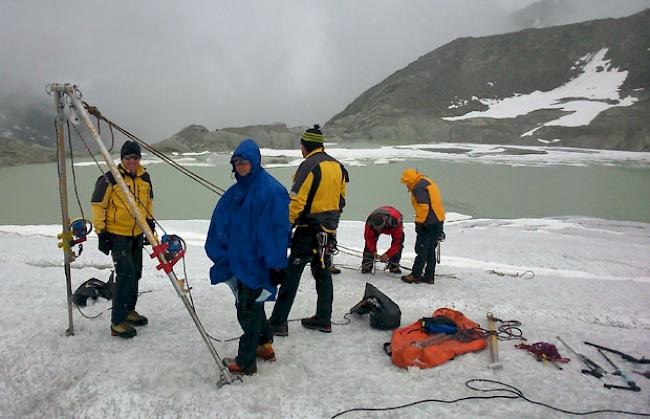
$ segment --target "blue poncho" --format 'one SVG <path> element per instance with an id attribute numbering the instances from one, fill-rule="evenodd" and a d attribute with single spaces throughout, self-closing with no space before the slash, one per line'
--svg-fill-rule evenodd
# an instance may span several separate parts
<path id="1" fill-rule="evenodd" d="M 234 276 L 250 288 L 256 289 L 263 288 L 271 292 L 271 298 L 275 297 L 276 289 L 270 282 L 269 275 L 270 269 L 283 268 L 287 267 L 287 249 L 289 244 L 291 228 L 288 213 L 289 199 L 287 189 L 261 167 L 261 156 L 259 148 L 253 140 L 247 139 L 240 144 L 233 154 L 233 158 L 240 156 L 251 162 L 251 172 L 246 176 L 239 176 L 234 169 L 237 183 L 231 186 L 219 200 L 213 212 L 205 246 L 206 254 L 215 263 L 210 270 L 211 283 L 216 284 L 228 281 Z"/>

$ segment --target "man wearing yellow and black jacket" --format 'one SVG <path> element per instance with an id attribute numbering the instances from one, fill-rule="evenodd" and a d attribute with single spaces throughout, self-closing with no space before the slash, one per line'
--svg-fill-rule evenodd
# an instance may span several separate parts
<path id="1" fill-rule="evenodd" d="M 293 303 L 303 271 L 307 263 L 311 262 L 311 270 L 316 282 L 317 300 L 316 315 L 300 320 L 303 327 L 327 333 L 331 332 L 331 316 L 333 296 L 333 287 L 330 269 L 331 265 L 331 254 L 336 244 L 335 235 L 341 213 L 345 204 L 346 184 L 349 180 L 347 172 L 343 165 L 324 151 L 323 141 L 324 137 L 319 125 L 315 125 L 303 133 L 301 139 L 301 151 L 305 159 L 296 171 L 290 194 L 289 216 L 291 224 L 296 227 L 291 242 L 291 250 L 288 267 L 278 295 L 270 321 L 271 330 L 275 336 L 288 336 L 287 319 Z"/>
<path id="2" fill-rule="evenodd" d="M 415 222 L 416 238 L 415 249 L 416 255 L 411 274 L 402 276 L 400 280 L 411 284 L 424 282 L 430 284 L 434 283 L 435 268 L 436 264 L 435 250 L 439 241 L 444 237 L 443 228 L 445 217 L 445 212 L 439 189 L 435 182 L 421 174 L 414 169 L 409 168 L 404 170 L 400 182 L 405 184 L 411 195 L 411 201 L 415 211 Z"/>
<path id="3" fill-rule="evenodd" d="M 129 339 L 137 334 L 134 326 L 145 326 L 149 320 L 135 310 L 138 293 L 138 283 L 142 273 L 142 261 L 143 233 L 130 209 L 124 196 L 112 173 L 108 171 L 97 179 L 91 202 L 93 217 L 93 223 L 99 239 L 99 250 L 106 254 L 111 253 L 116 275 L 112 302 L 111 325 L 111 335 Z M 153 191 L 150 176 L 140 164 L 141 154 L 140 146 L 135 141 L 128 141 L 121 147 L 121 162 L 118 169 L 135 198 L 137 209 L 146 220 L 153 231 L 155 225 L 153 219 Z"/>

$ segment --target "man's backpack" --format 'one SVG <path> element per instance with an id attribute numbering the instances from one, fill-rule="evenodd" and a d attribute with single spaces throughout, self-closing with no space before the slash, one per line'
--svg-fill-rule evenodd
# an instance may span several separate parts
<path id="1" fill-rule="evenodd" d="M 420 368 L 430 368 L 441 364 L 461 354 L 482 350 L 487 346 L 487 342 L 480 330 L 480 325 L 465 317 L 461 312 L 446 308 L 438 308 L 431 317 L 421 319 L 407 326 L 394 330 L 391 342 L 384 345 L 384 349 L 395 365 L 404 368 L 412 366 Z"/>

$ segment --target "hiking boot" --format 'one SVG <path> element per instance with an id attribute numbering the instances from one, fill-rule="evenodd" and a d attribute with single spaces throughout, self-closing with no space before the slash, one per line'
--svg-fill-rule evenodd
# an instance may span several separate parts
<path id="1" fill-rule="evenodd" d="M 361 273 L 364 274 L 368 274 L 372 273 L 372 267 L 370 266 L 362 266 L 361 269 Z"/>
<path id="2" fill-rule="evenodd" d="M 402 276 L 401 279 L 403 282 L 411 284 L 418 284 L 421 282 L 421 278 L 419 277 L 417 277 L 412 274 L 407 274 L 409 275 Z"/>
<path id="3" fill-rule="evenodd" d="M 399 274 L 402 272 L 399 266 L 400 265 L 390 264 L 388 266 L 388 271 L 391 273 L 395 274 Z"/>
<path id="4" fill-rule="evenodd" d="M 256 364 L 248 368 L 244 368 L 239 365 L 234 358 L 227 357 L 222 359 L 222 364 L 227 367 L 230 373 L 237 375 L 251 375 L 256 373 L 257 369 Z"/>
<path id="5" fill-rule="evenodd" d="M 288 325 L 285 321 L 285 323 L 279 325 L 269 324 L 269 328 L 272 334 L 275 336 L 285 337 L 288 336 Z"/>
<path id="6" fill-rule="evenodd" d="M 325 333 L 331 333 L 331 323 L 328 321 L 326 322 L 318 319 L 315 315 L 311 317 L 302 319 L 301 322 L 302 326 L 308 329 L 315 330 Z"/>
<path id="7" fill-rule="evenodd" d="M 148 320 L 147 317 L 140 315 L 137 311 L 133 310 L 129 311 L 126 319 L 127 320 L 125 321 L 134 326 L 143 326 L 148 324 Z"/>
<path id="8" fill-rule="evenodd" d="M 271 342 L 266 342 L 268 343 L 262 344 L 257 346 L 256 351 L 256 355 L 257 357 L 269 362 L 276 362 L 276 357 Z"/>
<path id="9" fill-rule="evenodd" d="M 433 284 L 434 284 L 434 277 L 430 277 L 432 278 L 422 278 L 421 281 L 422 283 Z"/>
<path id="10" fill-rule="evenodd" d="M 333 274 L 340 274 L 341 272 L 341 270 L 339 268 L 332 266 L 330 268 L 330 273 Z"/>
<path id="11" fill-rule="evenodd" d="M 116 325 L 116 324 L 111 323 L 111 335 L 116 336 L 127 339 L 136 336 L 137 332 L 135 328 L 130 325 L 126 321 Z"/>

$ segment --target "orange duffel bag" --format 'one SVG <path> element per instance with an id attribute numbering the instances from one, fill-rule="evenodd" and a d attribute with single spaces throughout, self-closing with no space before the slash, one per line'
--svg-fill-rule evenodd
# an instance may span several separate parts
<path id="1" fill-rule="evenodd" d="M 437 333 L 428 333 L 424 325 L 423 319 L 417 321 L 410 325 L 394 330 L 390 344 L 386 344 L 384 348 L 394 364 L 403 368 L 411 366 L 422 368 L 430 368 L 441 364 L 459 355 L 484 349 L 487 345 L 487 341 L 478 324 L 464 316 L 461 312 L 446 308 L 440 308 L 433 312 L 432 319 L 443 319 L 446 324 L 455 324 L 457 331 L 453 334 Z"/>

